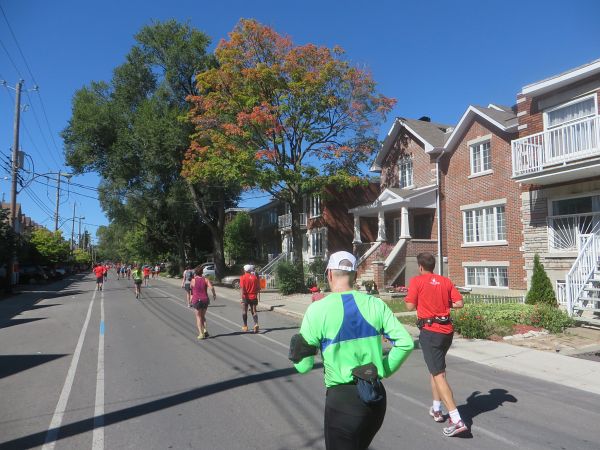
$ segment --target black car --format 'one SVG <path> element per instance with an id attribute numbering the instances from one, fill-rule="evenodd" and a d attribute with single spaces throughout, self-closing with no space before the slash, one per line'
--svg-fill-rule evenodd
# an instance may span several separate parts
<path id="1" fill-rule="evenodd" d="M 19 269 L 19 284 L 32 284 L 43 283 L 48 281 L 48 276 L 44 270 L 40 266 L 36 265 L 21 265 Z"/>

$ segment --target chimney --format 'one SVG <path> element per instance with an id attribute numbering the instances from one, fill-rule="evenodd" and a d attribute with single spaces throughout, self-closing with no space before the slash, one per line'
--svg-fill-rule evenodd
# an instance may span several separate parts
<path id="1" fill-rule="evenodd" d="M 418 119 L 420 121 L 428 122 L 431 122 L 431 118 L 427 116 L 423 116 Z"/>

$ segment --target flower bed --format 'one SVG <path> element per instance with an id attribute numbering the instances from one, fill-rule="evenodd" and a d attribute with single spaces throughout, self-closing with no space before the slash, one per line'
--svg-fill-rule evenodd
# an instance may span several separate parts
<path id="1" fill-rule="evenodd" d="M 563 311 L 553 307 L 545 305 L 505 304 L 467 304 L 464 308 L 452 311 L 453 322 L 456 332 L 468 338 L 475 338 L 486 339 L 493 335 L 502 336 L 514 334 L 515 325 L 525 325 L 538 328 L 543 328 L 552 333 L 560 333 L 566 328 L 573 325 L 574 321 Z"/>

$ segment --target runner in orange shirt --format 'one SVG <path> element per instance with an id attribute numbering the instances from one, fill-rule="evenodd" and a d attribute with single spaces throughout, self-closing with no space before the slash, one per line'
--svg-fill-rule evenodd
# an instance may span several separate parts
<path id="1" fill-rule="evenodd" d="M 94 267 L 93 271 L 96 277 L 96 279 L 97 285 L 96 290 L 102 290 L 104 277 L 104 268 L 105 267 L 100 264 L 96 264 Z"/>
<path id="2" fill-rule="evenodd" d="M 143 269 L 144 281 L 144 286 L 148 286 L 148 282 L 150 275 L 150 271 L 151 273 L 150 267 L 146 265 Z"/>
<path id="3" fill-rule="evenodd" d="M 244 265 L 244 273 L 240 278 L 240 283 L 241 299 L 243 324 L 242 331 L 247 332 L 248 328 L 247 324 L 248 308 L 249 306 L 254 322 L 254 327 L 253 329 L 254 333 L 258 333 L 259 329 L 257 312 L 258 298 L 258 294 L 260 290 L 260 284 L 257 276 L 253 272 L 255 266 L 249 265 Z"/>

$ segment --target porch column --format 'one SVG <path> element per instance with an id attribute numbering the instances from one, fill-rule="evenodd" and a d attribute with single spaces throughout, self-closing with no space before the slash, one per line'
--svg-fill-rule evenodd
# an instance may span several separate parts
<path id="1" fill-rule="evenodd" d="M 354 214 L 354 237 L 353 244 L 358 244 L 362 243 L 360 229 L 360 216 L 356 214 L 355 216 Z"/>
<path id="2" fill-rule="evenodd" d="M 387 240 L 386 236 L 384 211 L 380 210 L 378 213 L 378 231 L 377 242 L 384 242 Z"/>
<path id="3" fill-rule="evenodd" d="M 403 239 L 409 239 L 411 238 L 410 234 L 409 221 L 409 215 L 408 208 L 407 208 L 403 206 L 401 209 L 401 223 L 400 238 Z"/>

